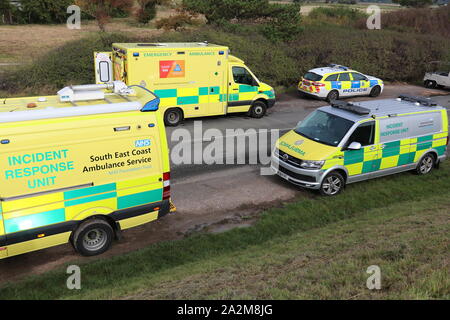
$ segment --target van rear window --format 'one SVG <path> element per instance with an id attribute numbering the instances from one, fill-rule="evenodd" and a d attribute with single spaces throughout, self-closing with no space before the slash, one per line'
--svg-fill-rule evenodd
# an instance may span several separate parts
<path id="1" fill-rule="evenodd" d="M 312 81 L 320 81 L 322 78 L 322 76 L 312 72 L 308 72 L 304 75 L 304 79 Z"/>

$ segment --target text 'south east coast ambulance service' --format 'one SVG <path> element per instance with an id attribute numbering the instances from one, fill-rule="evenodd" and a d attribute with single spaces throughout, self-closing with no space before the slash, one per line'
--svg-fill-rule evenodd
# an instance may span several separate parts
<path id="1" fill-rule="evenodd" d="M 343 190 L 345 184 L 409 170 L 415 170 L 420 174 L 427 174 L 442 161 L 446 158 L 446 150 L 448 143 L 448 121 L 446 109 L 437 105 L 429 99 L 404 95 L 397 99 L 358 102 L 358 104 L 352 104 L 342 101 L 335 101 L 329 106 L 319 108 L 298 125 L 295 129 L 288 132 L 277 141 L 272 157 L 272 168 L 283 178 L 294 184 L 304 187 L 319 190 L 324 195 L 334 195 Z"/>
<path id="2" fill-rule="evenodd" d="M 275 102 L 275 93 L 272 87 L 260 81 L 244 63 L 243 61 L 229 54 L 229 47 L 204 43 L 114 43 L 112 52 L 95 52 L 96 83 L 101 83 L 120 80 L 130 85 L 140 85 L 153 91 L 161 100 L 160 108 L 163 114 L 166 125 L 176 126 L 185 118 L 221 115 L 244 112 L 255 118 L 260 118 L 264 116 L 267 109 L 273 106 Z"/>
<path id="3" fill-rule="evenodd" d="M 159 99 L 148 90 L 138 86 L 129 87 L 119 81 L 110 84 L 67 87 L 59 91 L 57 96 L 1 99 L 0 113 L 0 259 L 64 243 L 71 241 L 78 252 L 84 255 L 100 254 L 108 249 L 114 237 L 119 236 L 121 230 L 155 220 L 170 211 L 170 179 L 168 148 L 162 116 L 158 111 Z"/>

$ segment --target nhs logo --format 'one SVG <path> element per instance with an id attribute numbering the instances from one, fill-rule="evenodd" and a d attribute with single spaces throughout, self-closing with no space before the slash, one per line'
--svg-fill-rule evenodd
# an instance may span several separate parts
<path id="1" fill-rule="evenodd" d="M 150 139 L 143 139 L 141 140 L 136 140 L 135 143 L 135 147 L 145 147 L 150 146 Z"/>

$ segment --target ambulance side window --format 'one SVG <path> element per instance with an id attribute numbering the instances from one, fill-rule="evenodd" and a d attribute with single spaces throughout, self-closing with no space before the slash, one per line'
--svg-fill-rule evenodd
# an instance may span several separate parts
<path id="1" fill-rule="evenodd" d="M 329 76 L 324 80 L 327 81 L 337 81 L 338 77 L 339 74 L 334 74 Z"/>
<path id="2" fill-rule="evenodd" d="M 341 73 L 339 76 L 339 81 L 350 81 L 350 78 L 349 73 Z"/>
<path id="3" fill-rule="evenodd" d="M 257 85 L 256 82 L 253 77 L 245 68 L 241 67 L 232 67 L 233 78 L 235 83 L 241 84 L 252 85 L 250 86 Z"/>
<path id="4" fill-rule="evenodd" d="M 363 147 L 366 146 L 374 144 L 375 128 L 375 121 L 371 121 L 363 123 L 357 127 L 348 140 L 346 146 L 350 145 L 353 142 L 359 142 Z"/>

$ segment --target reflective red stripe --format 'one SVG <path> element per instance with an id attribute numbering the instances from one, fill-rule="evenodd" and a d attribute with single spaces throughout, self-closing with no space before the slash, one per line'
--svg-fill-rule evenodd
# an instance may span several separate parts
<path id="1" fill-rule="evenodd" d="M 163 200 L 166 200 L 170 199 L 171 192 L 170 189 L 170 172 L 167 172 L 163 173 Z"/>

